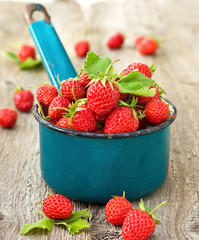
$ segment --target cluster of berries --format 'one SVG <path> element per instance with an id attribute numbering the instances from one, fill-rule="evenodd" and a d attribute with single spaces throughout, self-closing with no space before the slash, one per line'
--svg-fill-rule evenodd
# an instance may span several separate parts
<path id="1" fill-rule="evenodd" d="M 116 196 L 108 201 L 105 208 L 105 213 L 107 221 L 114 225 L 119 226 L 123 225 L 122 226 L 122 236 L 124 240 L 146 240 L 151 236 L 155 229 L 156 225 L 157 224 L 161 224 L 161 222 L 155 217 L 158 217 L 151 214 L 161 206 L 167 202 L 165 202 L 161 203 L 161 204 L 151 211 L 150 207 L 146 206 L 144 206 L 144 201 L 143 203 L 142 199 L 139 205 L 139 209 L 134 209 L 132 208 L 132 204 L 124 197 L 126 196 L 120 197 L 122 196 Z"/>
<path id="2" fill-rule="evenodd" d="M 88 52 L 84 67 L 76 78 L 66 80 L 60 83 L 60 93 L 53 85 L 43 84 L 37 90 L 36 95 L 39 105 L 41 113 L 43 118 L 60 127 L 78 131 L 100 133 L 119 133 L 130 132 L 156 125 L 161 123 L 169 118 L 169 107 L 166 102 L 162 100 L 160 96 L 163 91 L 151 78 L 154 70 L 154 66 L 150 67 L 141 63 L 132 63 L 123 71 L 119 75 L 113 72 L 113 63 L 108 57 L 102 58 L 92 52 Z M 44 117 L 43 110 L 44 106 L 48 108 L 48 115 Z"/>
<path id="3" fill-rule="evenodd" d="M 29 112 L 32 108 L 34 100 L 34 96 L 32 92 L 30 90 L 24 89 L 18 87 L 15 92 L 13 99 L 14 103 L 16 108 L 22 112 Z M 10 128 L 14 126 L 17 120 L 18 115 L 17 114 L 16 110 L 15 110 L 11 108 L 4 108 L 0 109 L 0 126 L 4 128 Z"/>
<path id="4" fill-rule="evenodd" d="M 158 47 L 158 43 L 156 39 L 150 37 L 140 36 L 141 37 L 136 37 L 134 41 L 134 45 L 139 53 L 143 55 L 151 55 L 155 53 L 157 51 Z M 117 49 L 121 48 L 125 40 L 125 36 L 123 34 L 119 33 L 117 33 L 109 38 L 106 44 L 109 49 Z M 84 41 L 78 41 L 75 45 L 75 51 L 78 57 L 85 57 L 87 53 L 90 49 L 90 45 L 88 41 L 86 40 L 82 40 Z"/>

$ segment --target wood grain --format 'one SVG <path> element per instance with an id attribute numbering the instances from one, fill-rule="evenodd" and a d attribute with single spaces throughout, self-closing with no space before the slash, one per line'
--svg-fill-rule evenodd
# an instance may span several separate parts
<path id="1" fill-rule="evenodd" d="M 154 78 L 160 83 L 164 83 L 168 98 L 177 106 L 178 116 L 172 127 L 170 161 L 167 180 L 160 189 L 143 200 L 153 208 L 161 202 L 167 199 L 167 204 L 158 210 L 162 225 L 158 226 L 150 240 L 199 240 L 199 120 L 198 110 L 199 106 L 198 96 L 199 88 L 199 32 L 198 28 L 199 16 L 199 1 L 177 0 L 173 1 L 143 0 L 136 1 L 124 0 L 120 3 L 111 0 L 98 3 L 92 6 L 89 39 L 91 46 L 91 50 L 96 52 L 103 56 L 110 56 L 113 60 L 118 58 L 122 60 L 115 66 L 117 70 L 123 69 L 130 63 L 135 61 L 150 64 L 154 63 L 158 66 Z M 0 129 L 0 239 L 5 240 L 32 239 L 43 240 L 47 239 L 88 240 L 104 240 L 121 239 L 121 227 L 115 227 L 108 223 L 105 218 L 103 205 L 73 201 L 75 211 L 88 207 L 93 214 L 90 220 L 91 228 L 74 236 L 70 235 L 63 227 L 56 227 L 50 232 L 40 231 L 35 235 L 21 236 L 20 231 L 23 224 L 37 221 L 41 218 L 35 211 L 35 203 L 42 200 L 47 194 L 51 194 L 52 190 L 43 181 L 40 171 L 38 126 L 31 113 L 18 113 L 18 121 L 15 127 L 10 130 Z M 81 9 L 77 3 L 72 1 L 58 1 L 44 5 L 52 17 L 52 21 L 76 69 L 80 70 L 84 60 L 76 57 L 73 48 L 75 41 L 82 38 L 83 22 L 83 17 Z M 16 65 L 6 59 L 0 58 L 0 108 L 7 106 L 14 107 L 12 101 L 15 84 L 18 83 L 26 89 L 30 86 L 49 81 L 47 74 L 42 68 L 29 71 L 20 71 Z M 10 50 L 9 43 L 33 43 L 23 18 L 22 12 L 26 3 L 0 2 L 0 51 Z M 156 37 L 163 41 L 156 55 L 147 57 L 141 56 L 133 47 L 132 42 L 135 37 L 142 34 Z M 126 36 L 125 46 L 121 49 L 114 52 L 106 48 L 106 41 L 109 36 L 118 31 L 123 32 Z M 138 201 L 132 201 L 133 206 L 138 208 Z"/>

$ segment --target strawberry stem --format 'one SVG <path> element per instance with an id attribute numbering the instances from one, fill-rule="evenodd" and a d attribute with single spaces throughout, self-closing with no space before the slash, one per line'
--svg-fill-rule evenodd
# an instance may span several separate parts
<path id="1" fill-rule="evenodd" d="M 40 103 L 38 99 L 37 100 L 38 106 L 41 114 L 44 120 L 45 119 L 46 119 L 44 114 Z"/>
<path id="2" fill-rule="evenodd" d="M 44 214 L 37 209 L 35 209 L 37 213 L 39 213 L 41 216 L 46 217 Z"/>
<path id="3" fill-rule="evenodd" d="M 106 76 L 107 75 L 109 70 L 115 62 L 120 61 L 120 59 L 117 59 L 115 60 L 110 64 L 106 70 L 105 75 Z"/>
<path id="4" fill-rule="evenodd" d="M 125 198 L 125 191 L 123 191 L 123 198 Z"/>
<path id="5" fill-rule="evenodd" d="M 151 214 L 155 211 L 161 206 L 167 203 L 166 202 L 165 200 L 164 202 L 163 202 L 160 204 L 149 213 L 150 214 Z"/>

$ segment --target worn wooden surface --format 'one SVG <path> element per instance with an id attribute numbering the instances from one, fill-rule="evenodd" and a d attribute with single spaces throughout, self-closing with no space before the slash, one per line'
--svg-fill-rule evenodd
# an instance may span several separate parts
<path id="1" fill-rule="evenodd" d="M 120 4 L 115 1 L 102 2 L 92 6 L 89 39 L 91 43 L 91 49 L 103 56 L 110 56 L 113 60 L 117 58 L 121 59 L 115 68 L 122 69 L 134 60 L 150 64 L 154 63 L 158 66 L 154 78 L 167 89 L 167 96 L 176 106 L 178 110 L 178 118 L 172 126 L 170 163 L 167 180 L 160 189 L 143 200 L 152 207 L 167 199 L 167 204 L 158 211 L 163 224 L 156 228 L 155 232 L 150 239 L 167 240 L 199 240 L 199 117 L 198 113 L 199 103 L 198 99 L 199 83 L 199 1 L 193 0 L 169 0 L 165 1 L 155 0 L 143 0 L 135 1 L 125 0 Z M 75 211 L 87 207 L 93 212 L 90 220 L 91 228 L 75 236 L 70 235 L 63 227 L 56 227 L 49 233 L 43 231 L 35 235 L 22 236 L 19 229 L 26 223 L 31 223 L 41 218 L 35 211 L 35 203 L 43 199 L 47 194 L 51 194 L 52 190 L 46 185 L 41 177 L 39 158 L 39 146 L 38 125 L 31 114 L 19 113 L 17 125 L 11 130 L 0 129 L 0 240 L 33 239 L 41 240 L 48 239 L 98 240 L 121 239 L 121 228 L 116 228 L 106 222 L 104 214 L 104 205 L 90 204 L 74 201 Z M 76 69 L 79 70 L 85 60 L 76 57 L 73 48 L 74 42 L 80 38 L 83 26 L 81 9 L 75 1 L 56 1 L 56 3 L 45 4 L 52 18 L 53 23 Z M 21 13 L 26 3 L 0 2 L 0 50 L 9 50 L 10 43 L 33 43 Z M 0 108 L 7 106 L 14 107 L 12 100 L 16 81 L 26 88 L 30 86 L 49 81 L 46 72 L 41 69 L 29 71 L 19 71 L 18 67 L 10 61 L 0 58 Z M 164 41 L 157 54 L 151 57 L 142 57 L 132 46 L 133 39 L 139 34 L 150 34 Z M 108 36 L 118 31 L 123 32 L 126 36 L 126 43 L 122 49 L 115 51 L 109 51 L 105 45 Z M 134 201 L 133 206 L 138 206 L 138 201 Z"/>

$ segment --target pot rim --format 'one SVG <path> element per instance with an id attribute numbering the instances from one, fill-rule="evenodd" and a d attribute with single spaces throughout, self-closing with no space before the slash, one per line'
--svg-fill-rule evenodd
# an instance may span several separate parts
<path id="1" fill-rule="evenodd" d="M 109 139 L 136 137 L 146 135 L 157 132 L 167 127 L 172 123 L 174 122 L 175 118 L 175 117 L 167 119 L 167 120 L 160 124 L 149 128 L 132 132 L 122 133 L 109 134 L 101 133 L 84 132 L 67 129 L 59 127 L 45 120 L 39 115 L 38 110 L 38 106 L 39 105 L 35 104 L 33 110 L 33 114 L 36 120 L 42 125 L 52 130 L 69 135 L 83 137 L 90 138 Z M 171 101 L 165 98 L 162 98 L 165 102 L 169 104 L 169 107 L 171 111 L 171 116 L 177 115 L 177 111 L 176 108 Z"/>

